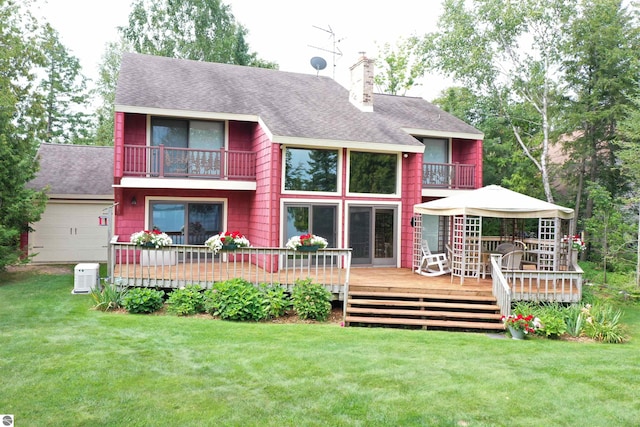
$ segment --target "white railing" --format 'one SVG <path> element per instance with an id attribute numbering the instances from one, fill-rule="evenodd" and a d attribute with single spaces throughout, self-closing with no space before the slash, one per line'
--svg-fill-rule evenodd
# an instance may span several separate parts
<path id="1" fill-rule="evenodd" d="M 490 260 L 492 267 L 492 291 L 503 315 L 510 314 L 512 301 L 527 301 L 573 303 L 578 302 L 582 299 L 582 280 L 583 270 L 576 264 L 572 263 L 569 271 L 510 270 L 506 271 L 500 269 L 502 255 L 492 254 Z"/>
<path id="2" fill-rule="evenodd" d="M 315 283 L 320 283 L 336 297 L 340 301 L 348 290 L 351 259 L 351 249 L 322 249 L 315 252 L 301 252 L 283 248 L 240 248 L 231 252 L 221 252 L 215 256 L 205 245 L 174 245 L 159 249 L 146 249 L 127 242 L 117 242 L 118 236 L 114 236 L 110 243 L 109 252 L 109 277 L 111 282 L 121 286 L 165 288 L 178 288 L 191 284 L 196 284 L 205 289 L 211 288 L 214 283 L 239 277 L 255 284 L 281 285 L 291 290 L 297 280 L 311 279 Z"/>
<path id="3" fill-rule="evenodd" d="M 492 291 L 493 295 L 496 299 L 497 303 L 500 308 L 500 314 L 505 315 L 509 315 L 511 310 L 511 290 L 500 268 L 502 256 L 498 254 L 492 254 L 490 259 L 492 275 Z"/>

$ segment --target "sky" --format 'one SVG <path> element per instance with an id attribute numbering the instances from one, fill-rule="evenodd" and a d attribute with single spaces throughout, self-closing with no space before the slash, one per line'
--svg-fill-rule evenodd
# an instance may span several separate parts
<path id="1" fill-rule="evenodd" d="M 440 0 L 394 0 L 383 7 L 370 0 L 326 0 L 313 2 L 301 0 L 223 0 L 231 9 L 236 21 L 249 30 L 247 40 L 251 50 L 257 52 L 259 58 L 278 63 L 280 70 L 312 74 L 319 73 L 310 64 L 311 57 L 319 56 L 325 59 L 327 67 L 318 74 L 334 78 L 345 87 L 349 86 L 349 67 L 354 64 L 363 52 L 370 58 L 376 59 L 379 47 L 389 42 L 393 47 L 402 38 L 436 31 L 437 20 L 441 10 Z M 96 78 L 101 57 L 108 42 L 116 41 L 118 37 L 117 26 L 126 26 L 133 0 L 39 0 L 39 5 L 32 10 L 36 16 L 43 18 L 57 30 L 63 43 L 80 61 L 85 75 L 92 79 Z M 431 100 L 439 95 L 440 91 L 451 85 L 447 80 L 435 75 L 428 75 L 421 84 L 406 94 Z"/>

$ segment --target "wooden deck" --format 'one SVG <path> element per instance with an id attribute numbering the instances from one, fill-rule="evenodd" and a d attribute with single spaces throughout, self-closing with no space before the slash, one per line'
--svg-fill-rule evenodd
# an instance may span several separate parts
<path id="1" fill-rule="evenodd" d="M 481 295 L 492 294 L 492 279 L 477 279 L 467 278 L 462 285 L 458 277 L 454 277 L 452 281 L 450 274 L 433 277 L 429 277 L 418 274 L 409 269 L 395 268 L 365 268 L 351 267 L 349 286 L 351 290 L 375 290 L 391 292 L 402 292 L 452 294 L 460 293 Z"/>

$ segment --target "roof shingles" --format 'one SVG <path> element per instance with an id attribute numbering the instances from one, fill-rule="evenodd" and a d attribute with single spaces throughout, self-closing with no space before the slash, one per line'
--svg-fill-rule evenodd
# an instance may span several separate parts
<path id="1" fill-rule="evenodd" d="M 127 107 L 148 108 L 259 116 L 275 137 L 304 138 L 394 144 L 417 146 L 422 144 L 400 128 L 408 128 L 476 134 L 482 138 L 479 131 L 421 98 L 374 95 L 374 113 L 362 112 L 350 102 L 348 91 L 335 81 L 327 77 L 244 66 L 194 61 L 128 53 L 123 56 L 115 102 L 117 111 L 126 111 Z"/>

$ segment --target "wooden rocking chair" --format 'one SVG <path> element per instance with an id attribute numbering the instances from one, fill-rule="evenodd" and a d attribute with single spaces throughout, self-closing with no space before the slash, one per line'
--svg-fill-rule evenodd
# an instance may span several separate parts
<path id="1" fill-rule="evenodd" d="M 442 253 L 431 253 L 428 245 L 426 241 L 423 241 L 421 246 L 422 254 L 422 258 L 419 266 L 415 272 L 425 276 L 438 276 L 450 273 L 451 271 L 449 261 L 446 254 Z"/>

